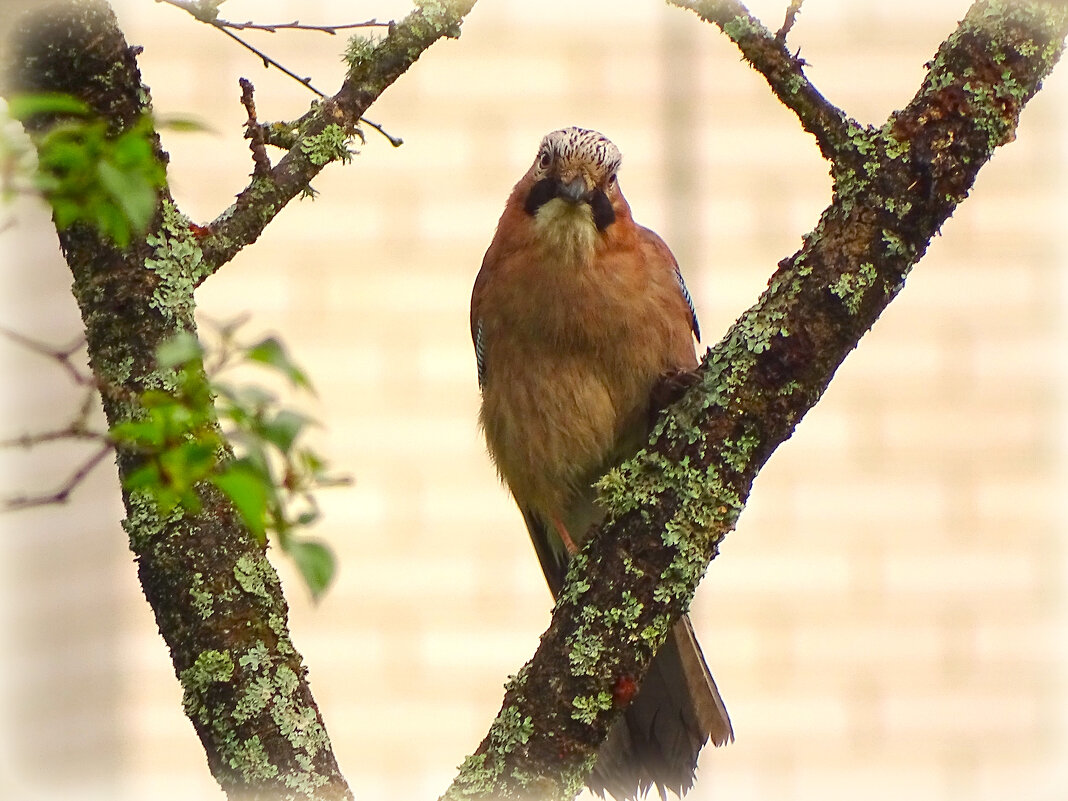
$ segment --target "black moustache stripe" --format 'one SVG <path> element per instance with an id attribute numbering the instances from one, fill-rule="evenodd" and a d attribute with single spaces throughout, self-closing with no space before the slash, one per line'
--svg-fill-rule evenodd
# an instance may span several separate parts
<path id="1" fill-rule="evenodd" d="M 524 205 L 524 209 L 529 215 L 533 216 L 540 207 L 557 196 L 560 185 L 558 180 L 551 178 L 544 178 L 536 183 L 529 192 Z"/>
<path id="2" fill-rule="evenodd" d="M 599 231 L 603 231 L 615 221 L 615 214 L 611 203 L 604 192 L 600 188 L 593 191 L 589 202 L 593 213 L 593 218 L 596 226 Z"/>
<path id="3" fill-rule="evenodd" d="M 524 209 L 528 215 L 533 216 L 541 206 L 560 195 L 561 184 L 556 178 L 543 178 L 533 186 L 528 194 L 524 203 Z M 610 202 L 603 190 L 595 189 L 590 194 L 586 201 L 591 207 L 594 221 L 598 231 L 603 231 L 615 221 L 615 214 Z"/>

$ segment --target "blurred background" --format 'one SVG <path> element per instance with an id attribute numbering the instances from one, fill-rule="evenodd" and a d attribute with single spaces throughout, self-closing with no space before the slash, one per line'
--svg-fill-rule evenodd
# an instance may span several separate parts
<path id="1" fill-rule="evenodd" d="M 828 171 L 812 141 L 716 29 L 657 0 L 479 0 L 458 41 L 439 42 L 370 109 L 369 116 L 406 141 L 398 150 L 371 131 L 350 167 L 330 166 L 314 183 L 319 199 L 294 203 L 198 293 L 202 314 L 217 321 L 249 312 L 248 334 L 277 333 L 314 378 L 319 397 L 305 406 L 323 425 L 315 442 L 355 486 L 321 493 L 325 517 L 315 530 L 341 559 L 335 586 L 317 607 L 284 562 L 293 631 L 343 770 L 360 801 L 437 798 L 497 714 L 504 680 L 530 657 L 549 618 L 550 600 L 519 515 L 494 474 L 476 425 L 478 396 L 468 324 L 469 291 L 507 194 L 532 161 L 542 134 L 570 124 L 597 128 L 625 154 L 621 182 L 638 220 L 661 233 L 679 257 L 710 345 L 760 293 L 778 260 L 794 252 L 829 200 Z M 1062 64 L 1024 113 L 1016 142 L 998 152 L 888 311 L 839 371 L 828 392 L 758 477 L 747 509 L 710 570 L 693 607 L 694 622 L 735 723 L 736 743 L 703 754 L 693 799 L 1050 800 L 1068 798 L 1068 560 L 1065 549 L 1068 250 L 1065 240 L 1068 66 Z M 110 462 L 95 471 L 66 505 L 0 516 L 0 798 L 219 799 L 126 546 L 116 477 Z M 309 93 L 184 12 L 147 0 L 114 2 L 129 42 L 145 46 L 139 62 L 158 114 L 198 116 L 214 133 L 164 133 L 173 192 L 183 211 L 204 224 L 230 204 L 251 170 L 237 79 L 252 79 L 261 120 L 294 118 L 308 106 Z M 790 37 L 823 94 L 862 122 L 878 124 L 913 96 L 928 60 L 968 7 L 964 0 L 808 0 Z M 0 325 L 57 346 L 77 340 L 81 324 L 47 212 L 25 201 L 2 211 Z M 0 439 L 65 424 L 80 395 L 54 363 L 0 340 Z M 221 10 L 234 21 L 338 23 L 403 16 L 406 3 L 230 1 Z M 339 85 L 344 37 L 294 32 L 247 36 L 328 92 Z M 58 445 L 0 454 L 0 490 L 4 496 L 57 487 L 89 451 Z M 786 0 L 759 0 L 750 6 L 773 30 L 782 23 Z"/>

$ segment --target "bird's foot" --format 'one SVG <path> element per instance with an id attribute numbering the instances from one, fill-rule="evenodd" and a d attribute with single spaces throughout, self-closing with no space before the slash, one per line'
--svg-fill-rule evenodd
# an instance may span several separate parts
<path id="1" fill-rule="evenodd" d="M 650 392 L 649 421 L 650 426 L 654 425 L 657 418 L 663 410 L 680 399 L 686 391 L 700 381 L 700 374 L 695 370 L 675 370 L 665 372 L 660 375 Z"/>

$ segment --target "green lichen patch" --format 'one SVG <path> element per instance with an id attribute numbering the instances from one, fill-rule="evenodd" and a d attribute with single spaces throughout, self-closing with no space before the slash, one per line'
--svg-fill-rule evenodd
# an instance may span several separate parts
<path id="1" fill-rule="evenodd" d="M 722 27 L 723 32 L 736 44 L 740 44 L 751 38 L 770 38 L 770 32 L 752 17 L 746 14 L 740 14 L 725 23 Z"/>
<path id="2" fill-rule="evenodd" d="M 267 780 L 278 776 L 278 767 L 272 763 L 258 735 L 254 735 L 247 739 L 234 743 L 227 756 L 227 765 L 239 775 L 246 784 Z"/>
<path id="3" fill-rule="evenodd" d="M 290 743 L 295 750 L 306 752 L 308 756 L 314 757 L 324 748 L 328 746 L 328 738 L 325 730 L 319 721 L 315 709 L 298 697 L 299 681 L 295 673 L 287 665 L 280 665 L 275 674 L 275 696 L 271 706 L 271 716 L 281 733 Z"/>
<path id="4" fill-rule="evenodd" d="M 276 580 L 274 571 L 264 556 L 246 553 L 237 559 L 234 568 L 234 577 L 243 590 L 250 595 L 257 596 L 270 601 L 273 597 L 269 588 L 275 586 Z"/>
<path id="5" fill-rule="evenodd" d="M 503 764 L 501 760 L 489 760 L 486 753 L 479 753 L 468 756 L 459 767 L 457 777 L 443 799 L 482 798 L 492 797 L 492 794 L 503 771 Z"/>
<path id="6" fill-rule="evenodd" d="M 568 636 L 567 640 L 570 650 L 568 655 L 572 675 L 581 676 L 592 676 L 596 674 L 600 659 L 606 649 L 606 645 L 602 637 L 591 632 L 589 626 L 580 626 Z"/>
<path id="7" fill-rule="evenodd" d="M 599 714 L 612 708 L 613 701 L 610 692 L 602 691 L 594 695 L 580 696 L 573 699 L 571 716 L 574 720 L 591 725 Z"/>
<path id="8" fill-rule="evenodd" d="M 214 596 L 206 587 L 202 572 L 196 572 L 193 576 L 193 580 L 189 592 L 192 602 L 193 608 L 198 612 L 202 619 L 206 619 L 211 616 L 213 610 L 214 600 Z"/>
<path id="9" fill-rule="evenodd" d="M 527 743 L 533 731 L 533 724 L 530 716 L 522 716 L 518 708 L 509 705 L 503 709 L 492 725 L 489 733 L 490 739 L 497 753 L 506 754 Z"/>
<path id="10" fill-rule="evenodd" d="M 234 709 L 232 716 L 236 722 L 241 723 L 258 716 L 270 705 L 276 691 L 274 684 L 268 675 L 260 675 L 250 681 L 246 681 L 246 685 Z"/>
<path id="11" fill-rule="evenodd" d="M 655 652 L 664 642 L 670 629 L 670 617 L 665 614 L 659 614 L 653 618 L 651 622 L 643 628 L 639 634 L 641 640 L 651 652 Z"/>
<path id="12" fill-rule="evenodd" d="M 314 165 L 321 166 L 334 161 L 350 162 L 354 151 L 349 147 L 352 137 L 343 130 L 338 124 L 330 123 L 319 134 L 306 137 L 301 141 L 300 149 Z"/>
<path id="13" fill-rule="evenodd" d="M 184 512 L 180 507 L 176 507 L 165 513 L 161 512 L 153 494 L 143 488 L 128 491 L 126 503 L 126 517 L 121 523 L 129 538 L 131 550 L 139 554 L 143 553 L 150 547 L 168 535 L 175 536 L 177 532 L 175 525 L 183 520 Z"/>
<path id="14" fill-rule="evenodd" d="M 262 670 L 270 664 L 270 653 L 265 644 L 261 641 L 257 641 L 244 655 L 239 658 L 238 663 L 242 668 L 255 672 Z"/>
<path id="15" fill-rule="evenodd" d="M 183 706 L 188 716 L 204 721 L 206 710 L 204 697 L 208 689 L 216 683 L 229 682 L 233 676 L 235 667 L 230 654 L 216 650 L 205 650 L 198 655 L 193 665 L 180 673 L 179 679 L 183 687 Z"/>
<path id="16" fill-rule="evenodd" d="M 144 264 L 159 279 L 148 305 L 162 313 L 164 318 L 184 330 L 190 326 L 194 310 L 193 289 L 206 275 L 202 251 L 193 233 L 191 220 L 179 211 L 171 200 L 165 198 L 162 204 L 162 216 L 159 231 L 146 237 L 146 242 L 153 250 L 152 255 L 145 259 Z"/>
<path id="17" fill-rule="evenodd" d="M 343 59 L 351 71 L 357 69 L 373 60 L 380 38 L 372 34 L 357 33 L 350 37 L 343 55 Z"/>
<path id="18" fill-rule="evenodd" d="M 583 553 L 573 554 L 569 562 L 563 591 L 558 599 L 557 604 L 575 604 L 581 596 L 589 590 L 591 586 L 588 580 L 580 576 L 586 569 L 588 559 Z"/>
<path id="19" fill-rule="evenodd" d="M 872 263 L 868 262 L 861 265 L 856 273 L 847 272 L 842 274 L 836 282 L 830 286 L 830 292 L 841 299 L 850 313 L 854 315 L 858 313 L 862 301 L 868 289 L 874 285 L 877 278 L 877 271 Z"/>

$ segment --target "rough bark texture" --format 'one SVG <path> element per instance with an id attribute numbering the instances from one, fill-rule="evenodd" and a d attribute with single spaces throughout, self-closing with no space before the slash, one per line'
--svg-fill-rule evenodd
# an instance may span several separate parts
<path id="1" fill-rule="evenodd" d="M 535 656 L 508 685 L 501 712 L 475 754 L 468 758 L 445 797 L 571 799 L 582 786 L 604 736 L 639 683 L 670 626 L 686 608 L 721 540 L 734 527 L 758 471 L 822 394 L 840 364 L 897 293 L 936 232 L 969 191 L 977 173 L 996 147 L 1012 140 L 1020 111 L 1058 60 L 1068 28 L 1068 9 L 1063 2 L 977 2 L 934 57 L 918 94 L 880 128 L 863 127 L 826 102 L 802 74 L 803 64 L 735 0 L 670 0 L 719 25 L 809 130 L 832 165 L 835 196 L 798 252 L 780 262 L 759 302 L 743 314 L 700 366 L 700 381 L 659 421 L 648 448 L 601 480 L 600 489 L 609 519 L 572 564 L 566 586 Z"/>
<path id="2" fill-rule="evenodd" d="M 127 531 L 143 589 L 167 645 L 183 691 L 183 705 L 202 742 L 213 776 L 232 798 L 294 798 L 347 799 L 353 797 L 338 767 L 321 717 L 305 679 L 305 669 L 286 628 L 288 611 L 277 574 L 224 495 L 208 484 L 198 488 L 203 509 L 196 515 L 178 509 L 164 516 L 144 491 L 124 491 Z M 85 324 L 91 368 L 101 388 L 104 410 L 110 426 L 142 415 L 139 398 L 145 390 L 173 388 L 174 374 L 156 367 L 156 346 L 182 331 L 195 332 L 193 287 L 257 235 L 268 221 L 328 162 L 342 157 L 345 138 L 332 137 L 333 150 L 317 139 L 331 123 L 350 134 L 363 110 L 436 39 L 455 34 L 462 15 L 474 2 L 457 4 L 431 3 L 399 24 L 350 71 L 341 93 L 312 110 L 288 154 L 270 175 L 255 179 L 221 223 L 207 236 L 179 212 L 167 190 L 161 191 L 156 215 L 147 236 L 121 251 L 89 226 L 77 225 L 60 232 L 60 243 L 74 278 L 73 289 Z M 79 0 L 37 8 L 15 29 L 9 88 L 21 92 L 65 92 L 80 98 L 106 120 L 111 134 L 122 133 L 151 109 L 136 63 L 137 48 L 128 47 L 109 7 L 98 0 Z M 139 465 L 139 455 L 120 448 L 116 458 L 121 479 Z M 56 120 L 37 117 L 26 126 L 32 133 L 47 130 Z M 156 139 L 156 156 L 165 166 L 167 158 Z"/>
<path id="3" fill-rule="evenodd" d="M 307 684 L 302 659 L 292 646 L 286 626 L 288 610 L 276 574 L 259 545 L 218 490 L 202 488 L 203 511 L 194 516 L 177 511 L 163 519 L 144 493 L 124 491 L 125 527 L 138 564 L 138 575 L 183 686 L 183 704 L 203 744 L 212 774 L 232 797 L 352 797 L 337 767 L 323 724 Z M 166 388 L 173 377 L 157 369 L 154 349 L 180 331 L 195 331 L 191 273 L 198 265 L 187 260 L 192 234 L 182 223 L 168 194 L 162 194 L 153 245 L 141 240 L 122 252 L 87 226 L 76 226 L 60 232 L 60 243 L 74 278 L 73 288 L 86 329 L 91 367 L 102 387 L 104 410 L 110 425 L 139 417 L 138 394 L 149 388 Z M 65 91 L 83 100 L 106 120 L 115 134 L 123 131 L 150 109 L 136 64 L 136 51 L 127 45 L 109 8 L 100 2 L 55 5 L 27 19 L 16 33 L 18 48 L 13 84 L 20 91 Z M 119 476 L 127 476 L 139 463 L 135 452 L 118 452 Z"/>

